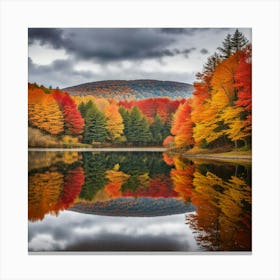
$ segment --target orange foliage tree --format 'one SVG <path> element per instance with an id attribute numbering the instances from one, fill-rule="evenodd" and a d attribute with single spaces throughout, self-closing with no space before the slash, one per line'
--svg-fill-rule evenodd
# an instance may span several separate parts
<path id="1" fill-rule="evenodd" d="M 51 94 L 47 94 L 41 89 L 33 86 L 29 83 L 28 98 L 28 122 L 30 126 L 38 128 L 50 134 L 55 135 L 62 133 L 64 129 L 63 115 L 59 108 L 58 104 Z"/>
<path id="2" fill-rule="evenodd" d="M 241 140 L 245 141 L 251 137 L 251 70 L 250 57 L 251 59 L 250 45 L 247 48 L 233 53 L 227 58 L 218 63 L 210 74 L 205 73 L 200 75 L 201 82 L 194 84 L 195 89 L 193 97 L 191 118 L 194 123 L 193 134 L 196 145 L 200 145 L 203 141 L 208 144 L 218 140 L 220 144 L 225 145 L 231 141 L 237 146 L 237 140 Z"/>
<path id="3" fill-rule="evenodd" d="M 186 100 L 184 104 L 181 104 L 174 115 L 174 117 L 171 129 L 171 134 L 175 135 L 174 140 L 175 146 L 178 147 L 190 147 L 194 144 L 193 133 L 193 123 L 191 119 L 191 100 L 189 99 L 190 100 Z"/>

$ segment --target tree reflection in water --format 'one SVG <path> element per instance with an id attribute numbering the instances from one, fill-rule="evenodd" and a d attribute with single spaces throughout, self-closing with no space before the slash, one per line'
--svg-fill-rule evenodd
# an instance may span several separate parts
<path id="1" fill-rule="evenodd" d="M 177 156 L 150 152 L 121 153 L 59 152 L 29 152 L 28 219 L 33 222 L 43 220 L 46 214 L 59 215 L 59 212 L 67 209 L 78 211 L 85 209 L 94 209 L 109 215 L 108 205 L 114 205 L 116 211 L 118 203 L 129 203 L 134 205 L 130 210 L 126 210 L 125 215 L 137 216 L 137 213 L 131 213 L 136 206 L 141 215 L 148 215 L 155 205 L 162 207 L 162 215 L 167 215 L 180 210 L 188 212 L 182 205 L 194 205 L 196 212 L 186 213 L 186 223 L 190 225 L 197 242 L 203 250 L 212 251 L 251 251 L 251 167 L 235 164 L 206 162 L 199 160 L 192 161 L 181 159 Z M 139 203 L 143 203 L 142 207 L 146 211 L 139 209 Z M 160 209 L 156 208 L 155 213 L 160 214 Z M 136 199 L 137 203 L 131 202 L 132 198 Z M 170 206 L 163 207 L 164 202 Z"/>

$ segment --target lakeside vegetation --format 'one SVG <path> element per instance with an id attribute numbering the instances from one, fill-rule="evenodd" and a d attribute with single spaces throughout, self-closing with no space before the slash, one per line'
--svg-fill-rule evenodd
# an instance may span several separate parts
<path id="1" fill-rule="evenodd" d="M 252 115 L 251 68 L 251 47 L 244 35 L 237 30 L 233 35 L 228 35 L 214 54 L 208 58 L 201 73 L 197 73 L 197 80 L 194 84 L 193 98 L 172 100 L 168 97 L 153 98 L 117 101 L 89 95 L 85 96 L 71 96 L 59 89 L 46 88 L 35 83 L 28 85 L 28 123 L 29 147 L 59 147 L 63 148 L 116 147 L 162 146 L 182 152 L 206 154 L 231 151 L 236 154 L 241 150 L 250 155 L 251 147 Z"/>

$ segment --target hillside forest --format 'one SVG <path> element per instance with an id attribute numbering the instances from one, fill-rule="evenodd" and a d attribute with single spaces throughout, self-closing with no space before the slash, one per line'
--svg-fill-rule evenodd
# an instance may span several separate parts
<path id="1" fill-rule="evenodd" d="M 172 99 L 168 97 L 137 99 L 124 99 L 120 100 L 89 95 L 72 95 L 58 88 L 54 89 L 29 83 L 28 88 L 28 121 L 29 147 L 70 147 L 143 146 L 164 146 L 169 148 L 200 149 L 216 149 L 220 147 L 251 149 L 252 115 L 251 59 L 252 53 L 251 46 L 243 34 L 237 30 L 232 34 L 228 34 L 216 52 L 207 59 L 200 73 L 197 73 L 191 98 L 184 98 Z"/>

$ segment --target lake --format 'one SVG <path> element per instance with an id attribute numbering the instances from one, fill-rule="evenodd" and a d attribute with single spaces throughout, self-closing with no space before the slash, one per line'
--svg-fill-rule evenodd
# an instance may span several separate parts
<path id="1" fill-rule="evenodd" d="M 165 152 L 158 151 L 118 152 L 38 151 L 29 151 L 28 176 L 28 252 L 176 252 L 251 251 L 251 163 L 228 163 L 197 159 L 183 159 L 178 155 L 172 156 Z"/>

